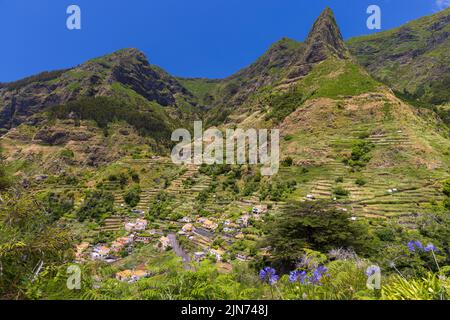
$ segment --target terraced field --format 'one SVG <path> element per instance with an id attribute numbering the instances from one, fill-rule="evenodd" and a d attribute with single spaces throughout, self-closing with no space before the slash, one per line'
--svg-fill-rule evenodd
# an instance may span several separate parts
<path id="1" fill-rule="evenodd" d="M 100 231 L 105 232 L 114 232 L 122 230 L 124 228 L 125 218 L 120 216 L 112 216 L 106 219 L 105 218 L 104 224 L 100 229 Z"/>

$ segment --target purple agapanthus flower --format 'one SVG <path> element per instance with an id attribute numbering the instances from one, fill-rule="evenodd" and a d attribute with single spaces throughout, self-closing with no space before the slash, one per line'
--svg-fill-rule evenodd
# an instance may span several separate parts
<path id="1" fill-rule="evenodd" d="M 425 249 L 423 245 L 420 241 L 416 241 L 413 240 L 409 241 L 407 245 L 409 249 L 411 252 L 415 252 L 417 249 L 420 253 L 420 251 L 425 251 Z"/>
<path id="2" fill-rule="evenodd" d="M 323 266 L 319 266 L 313 271 L 313 275 L 309 279 L 312 284 L 316 285 L 320 285 L 322 283 L 320 283 L 324 275 L 327 276 L 329 276 L 329 274 L 324 274 L 329 270 Z"/>
<path id="3" fill-rule="evenodd" d="M 377 273 L 380 273 L 381 271 L 380 267 L 376 266 L 370 266 L 366 271 L 366 275 L 369 277 Z"/>
<path id="4" fill-rule="evenodd" d="M 415 245 L 417 248 L 418 249 L 423 251 L 424 249 L 424 247 L 420 241 L 415 241 Z"/>
<path id="5" fill-rule="evenodd" d="M 276 270 L 270 267 L 265 267 L 260 271 L 259 276 L 262 281 L 267 282 L 271 285 L 273 285 L 279 280 L 279 276 L 276 274 Z"/>
<path id="6" fill-rule="evenodd" d="M 303 271 L 298 270 L 290 272 L 289 279 L 289 280 L 291 283 L 300 282 L 301 284 L 305 284 L 306 283 L 308 279 L 306 271 Z"/>
<path id="7" fill-rule="evenodd" d="M 279 276 L 277 275 L 272 275 L 269 279 L 269 284 L 273 286 L 274 285 L 278 282 L 279 278 Z"/>
<path id="8" fill-rule="evenodd" d="M 292 283 L 297 282 L 299 277 L 299 271 L 297 270 L 295 271 L 291 271 L 289 277 L 289 281 Z"/>
<path id="9" fill-rule="evenodd" d="M 424 249 L 425 252 L 435 251 L 434 252 L 438 251 L 436 247 L 431 243 L 429 243 Z"/>

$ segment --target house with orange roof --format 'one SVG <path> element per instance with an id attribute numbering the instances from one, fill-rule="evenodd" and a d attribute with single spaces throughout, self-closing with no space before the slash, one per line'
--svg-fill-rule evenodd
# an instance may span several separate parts
<path id="1" fill-rule="evenodd" d="M 133 283 L 143 278 L 147 278 L 150 274 L 146 270 L 138 269 L 136 270 L 126 270 L 119 272 L 117 272 L 115 278 L 119 281 L 124 282 Z"/>

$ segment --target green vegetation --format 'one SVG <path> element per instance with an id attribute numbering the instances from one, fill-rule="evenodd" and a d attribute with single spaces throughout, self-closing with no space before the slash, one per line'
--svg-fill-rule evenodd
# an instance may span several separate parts
<path id="1" fill-rule="evenodd" d="M 355 184 L 361 187 L 365 186 L 367 183 L 367 181 L 366 180 L 362 178 L 358 178 L 355 182 Z"/>
<path id="2" fill-rule="evenodd" d="M 214 101 L 219 81 L 217 81 L 206 79 L 179 79 L 181 84 L 198 98 L 201 104 L 206 105 L 211 105 Z"/>
<path id="3" fill-rule="evenodd" d="M 449 210 L 450 210 L 450 180 L 448 180 L 444 182 L 443 191 L 444 195 L 446 196 L 444 200 L 444 207 Z"/>
<path id="4" fill-rule="evenodd" d="M 140 187 L 136 186 L 133 186 L 133 187 L 126 191 L 124 195 L 124 200 L 127 205 L 131 207 L 136 207 L 139 203 L 141 198 L 140 197 L 141 190 Z"/>
<path id="5" fill-rule="evenodd" d="M 109 192 L 101 190 L 94 190 L 92 191 L 87 191 L 84 196 L 84 200 L 80 208 L 77 212 L 77 216 L 78 220 L 82 222 L 86 220 L 100 220 L 106 218 L 114 212 L 114 199 L 113 195 Z"/>
<path id="6" fill-rule="evenodd" d="M 69 149 L 65 149 L 60 152 L 60 155 L 62 158 L 73 159 L 75 155 L 73 151 Z"/>
<path id="7" fill-rule="evenodd" d="M 296 88 L 291 89 L 286 93 L 272 93 L 267 97 L 267 101 L 265 103 L 271 107 L 270 111 L 266 117 L 267 120 L 271 119 L 275 119 L 277 121 L 281 121 L 287 116 L 293 112 L 302 105 L 305 100 L 303 92 Z"/>
<path id="8" fill-rule="evenodd" d="M 330 10 L 325 11 L 306 44 L 287 39 L 276 42 L 257 62 L 224 80 L 178 79 L 149 64 L 138 50 L 128 48 L 60 74 L 43 74 L 15 84 L 16 88 L 30 84 L 26 94 L 10 91 L 14 84 L 0 84 L 0 101 L 16 111 L 3 128 L 1 142 L 5 151 L 0 160 L 0 299 L 258 299 L 304 300 L 448 299 L 450 287 L 450 197 L 448 128 L 439 120 L 448 118 L 447 80 L 435 68 L 446 70 L 446 42 L 440 30 L 448 31 L 440 13 L 421 22 L 420 26 L 436 28 L 432 38 L 427 30 L 417 30 L 417 36 L 404 28 L 367 37 L 352 48 L 371 76 L 347 54 Z M 262 177 L 260 165 L 175 165 L 167 155 L 172 143 L 169 135 L 175 127 L 190 127 L 194 118 L 216 124 L 220 131 L 229 128 L 279 128 L 283 138 L 280 145 L 281 166 L 277 175 Z M 82 268 L 82 289 L 67 289 L 67 267 L 75 263 Z M 368 274 L 382 272 L 382 288 L 373 291 L 367 288 Z M 75 101 L 41 110 L 48 101 L 63 101 L 69 96 Z M 386 44 L 392 55 L 376 59 Z M 384 87 L 398 73 L 397 87 Z M 388 89 L 393 89 L 404 103 L 395 98 Z M 417 66 L 413 77 L 406 68 Z M 110 96 L 82 98 L 94 94 Z M 144 277 L 131 277 L 132 271 Z M 414 41 L 421 50 L 414 52 Z"/>
<path id="9" fill-rule="evenodd" d="M 7 189 L 12 183 L 12 179 L 7 170 L 3 160 L 3 151 L 0 145 L 0 191 Z"/>
<path id="10" fill-rule="evenodd" d="M 150 206 L 148 214 L 145 216 L 151 221 L 152 221 L 156 219 L 166 219 L 171 212 L 170 207 L 172 200 L 170 196 L 166 193 L 162 192 L 158 194 L 156 199 Z"/>
<path id="11" fill-rule="evenodd" d="M 314 67 L 311 73 L 306 76 L 299 84 L 299 90 L 307 93 L 308 98 L 315 98 L 324 97 L 334 99 L 347 96 L 355 96 L 369 92 L 375 92 L 379 90 L 380 84 L 374 80 L 359 66 L 348 61 L 342 60 L 338 60 L 330 58 Z"/>
<path id="12" fill-rule="evenodd" d="M 450 97 L 448 88 L 449 78 L 447 70 L 449 45 L 448 34 L 450 28 L 448 22 L 449 8 L 431 16 L 422 18 L 408 23 L 401 27 L 372 35 L 350 39 L 347 43 L 351 52 L 358 60 L 373 76 L 398 91 L 414 100 L 428 104 L 441 104 L 449 101 Z M 403 63 L 407 58 L 409 63 Z"/>
<path id="13" fill-rule="evenodd" d="M 2 84 L 1 83 L 0 88 L 4 87 L 11 91 L 14 90 L 18 90 L 30 84 L 37 82 L 44 82 L 51 81 L 57 78 L 67 71 L 68 70 L 56 70 L 58 71 L 45 72 L 32 76 L 25 78 L 21 80 L 9 83 Z"/>
<path id="14" fill-rule="evenodd" d="M 53 221 L 57 221 L 58 220 L 65 215 L 71 213 L 74 208 L 74 201 L 75 201 L 73 193 L 65 194 L 58 194 L 53 192 L 49 192 L 45 197 L 44 205 L 46 210 L 51 216 Z"/>
<path id="15" fill-rule="evenodd" d="M 38 271 L 37 267 L 45 260 L 45 267 L 49 269 L 60 265 L 72 257 L 73 240 L 68 230 L 54 223 L 54 213 L 48 213 L 40 202 L 27 195 L 22 194 L 18 197 L 11 195 L 5 196 L 0 203 L 0 257 L 2 273 L 0 280 L 0 298 L 5 299 L 21 299 L 26 298 L 26 288 L 37 274 L 33 274 L 32 270 Z"/>
<path id="16" fill-rule="evenodd" d="M 169 143 L 171 131 L 167 125 L 166 121 L 157 114 L 150 111 L 145 112 L 137 110 L 125 102 L 111 98 L 100 97 L 94 98 L 84 98 L 78 101 L 70 102 L 66 105 L 53 107 L 49 108 L 49 117 L 52 118 L 64 119 L 74 115 L 76 118 L 84 120 L 94 120 L 100 128 L 107 128 L 108 124 L 118 120 L 125 121 L 136 128 L 142 135 L 149 135 L 160 140 L 163 143 Z"/>
<path id="17" fill-rule="evenodd" d="M 371 160 L 371 156 L 370 153 L 374 147 L 375 146 L 371 143 L 366 141 L 361 141 L 357 142 L 353 145 L 350 157 L 346 158 L 345 158 L 343 162 L 348 165 L 355 168 L 360 168 L 365 167 L 370 160 Z"/>
<path id="18" fill-rule="evenodd" d="M 333 194 L 338 197 L 345 197 L 349 196 L 350 192 L 342 187 L 343 186 L 339 186 L 333 189 Z"/>
<path id="19" fill-rule="evenodd" d="M 366 252 L 369 241 L 372 240 L 367 231 L 367 227 L 360 223 L 350 221 L 350 214 L 337 209 L 330 204 L 318 202 L 306 202 L 304 203 L 292 203 L 284 210 L 282 214 L 276 217 L 273 223 L 268 226 L 268 234 L 265 242 L 272 247 L 271 254 L 272 264 L 291 268 L 307 249 L 326 252 L 334 248 L 352 248 L 358 252 Z"/>

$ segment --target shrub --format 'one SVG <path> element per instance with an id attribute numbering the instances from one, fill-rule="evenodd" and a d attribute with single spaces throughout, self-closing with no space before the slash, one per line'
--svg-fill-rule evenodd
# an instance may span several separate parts
<path id="1" fill-rule="evenodd" d="M 135 207 L 139 204 L 141 197 L 140 199 L 140 195 L 141 191 L 139 187 L 132 187 L 124 193 L 124 199 L 125 203 L 131 207 Z"/>
<path id="2" fill-rule="evenodd" d="M 138 173 L 134 171 L 131 171 L 130 174 L 130 176 L 133 182 L 138 183 L 140 182 L 140 177 Z"/>
<path id="3" fill-rule="evenodd" d="M 150 206 L 150 208 L 146 218 L 150 220 L 157 219 L 166 219 L 170 213 L 171 211 L 170 209 L 171 199 L 167 193 L 163 192 L 162 192 L 158 194 L 157 198 Z"/>
<path id="4" fill-rule="evenodd" d="M 349 195 L 350 193 L 349 191 L 340 186 L 337 187 L 333 189 L 333 194 L 340 197 L 345 197 Z"/>
<path id="5" fill-rule="evenodd" d="M 361 178 L 358 178 L 355 182 L 355 184 L 362 187 L 363 186 L 367 184 L 367 181 Z"/>
<path id="6" fill-rule="evenodd" d="M 74 152 L 71 150 L 69 149 L 65 149 L 60 152 L 60 156 L 63 158 L 72 159 L 74 158 Z"/>
<path id="7" fill-rule="evenodd" d="M 273 119 L 277 121 L 281 121 L 287 116 L 296 110 L 300 106 L 304 103 L 305 99 L 304 94 L 297 88 L 292 89 L 286 93 L 274 93 L 267 97 L 267 104 L 271 106 L 271 110 L 266 116 L 267 120 Z"/>
<path id="8" fill-rule="evenodd" d="M 65 214 L 69 213 L 73 210 L 74 206 L 74 195 L 72 194 L 65 195 L 61 194 L 57 194 L 53 192 L 51 192 L 46 195 L 45 200 L 45 205 L 46 209 L 52 216 L 52 220 L 55 221 L 61 218 Z"/>
<path id="9" fill-rule="evenodd" d="M 360 141 L 353 145 L 352 150 L 350 157 L 344 159 L 344 163 L 349 165 L 355 168 L 360 167 L 365 167 L 368 162 L 369 162 L 371 158 L 370 153 L 374 147 L 373 143 L 365 141 Z"/>
<path id="10" fill-rule="evenodd" d="M 440 300 L 448 298 L 450 283 L 444 276 L 442 281 L 438 274 L 429 273 L 421 279 L 407 279 L 397 276 L 394 277 L 394 281 L 383 287 L 382 292 L 382 298 L 386 300 Z"/>
<path id="11" fill-rule="evenodd" d="M 288 158 L 287 156 L 284 160 L 283 158 L 282 165 L 288 167 L 289 167 L 293 165 L 293 158 L 288 156 Z"/>
<path id="12" fill-rule="evenodd" d="M 114 197 L 112 193 L 102 190 L 95 190 L 93 191 L 89 191 L 85 193 L 85 198 L 80 208 L 77 213 L 78 220 L 82 222 L 88 219 L 98 220 L 104 217 L 104 216 L 112 214 L 114 211 Z"/>

